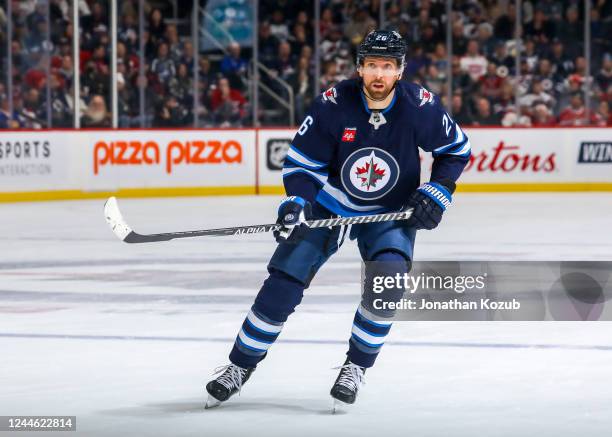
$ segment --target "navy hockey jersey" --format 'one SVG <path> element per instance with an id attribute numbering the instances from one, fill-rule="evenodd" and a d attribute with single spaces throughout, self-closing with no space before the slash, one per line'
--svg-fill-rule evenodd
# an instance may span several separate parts
<path id="1" fill-rule="evenodd" d="M 321 205 L 334 214 L 345 216 L 374 214 L 401 209 L 420 183 L 420 167 L 419 148 L 434 154 L 431 181 L 457 180 L 468 161 L 471 152 L 469 140 L 458 125 L 445 111 L 437 97 L 419 85 L 402 81 L 397 83 L 393 100 L 385 110 L 373 111 L 369 109 L 361 88 L 361 79 L 349 79 L 341 82 L 318 97 L 294 137 L 284 164 L 283 179 L 287 195 L 296 195 Z"/>

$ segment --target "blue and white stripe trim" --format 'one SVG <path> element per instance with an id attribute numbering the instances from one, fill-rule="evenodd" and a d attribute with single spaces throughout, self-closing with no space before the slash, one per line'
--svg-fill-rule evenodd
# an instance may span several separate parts
<path id="1" fill-rule="evenodd" d="M 285 166 L 282 171 L 283 178 L 301 173 L 305 174 L 316 180 L 320 185 L 324 185 L 327 182 L 328 176 L 326 172 L 318 172 L 299 167 L 291 167 Z"/>
<path id="2" fill-rule="evenodd" d="M 286 160 L 291 162 L 296 165 L 310 170 L 319 170 L 327 167 L 327 164 L 316 160 L 311 158 L 307 156 L 302 152 L 298 150 L 295 146 L 291 145 L 286 156 Z"/>
<path id="3" fill-rule="evenodd" d="M 263 320 L 254 313 L 253 310 L 250 310 L 246 318 L 253 326 L 262 331 L 270 335 L 272 335 L 280 333 L 283 327 L 283 323 L 273 324 L 267 322 Z"/>
<path id="4" fill-rule="evenodd" d="M 358 337 L 356 338 L 371 347 L 381 347 L 384 343 L 386 335 L 378 336 L 372 334 L 362 329 L 355 324 L 353 324 L 351 332 L 353 336 Z"/>
<path id="5" fill-rule="evenodd" d="M 452 199 L 451 193 L 442 185 L 434 182 L 429 182 L 421 185 L 417 190 L 425 194 L 429 197 L 433 199 L 444 211 L 451 205 Z"/>
<path id="6" fill-rule="evenodd" d="M 361 305 L 359 305 L 357 311 L 358 314 L 364 319 L 365 319 L 371 324 L 378 327 L 385 328 L 389 327 L 391 326 L 393 322 L 391 321 L 384 321 L 382 320 L 374 321 L 375 316 L 367 310 Z"/>
<path id="7" fill-rule="evenodd" d="M 380 214 L 378 213 L 388 212 L 388 209 L 380 205 L 359 205 L 352 202 L 344 192 L 328 183 L 326 183 L 319 192 L 317 196 L 316 201 L 333 213 L 345 217 L 363 215 Z"/>
<path id="8" fill-rule="evenodd" d="M 433 151 L 433 157 L 437 156 L 441 154 L 460 156 L 465 157 L 470 156 L 471 152 L 471 146 L 469 140 L 465 134 L 464 134 L 459 125 L 455 124 L 456 128 L 455 137 L 454 141 L 449 144 L 442 146 L 438 148 Z"/>
<path id="9" fill-rule="evenodd" d="M 350 342 L 360 351 L 366 354 L 377 354 L 383 345 L 390 331 L 392 322 L 380 321 L 374 321 L 372 314 L 359 305 L 354 318 L 351 333 L 351 337 Z"/>
<path id="10" fill-rule="evenodd" d="M 261 318 L 252 309 L 248 314 L 240 330 L 236 339 L 236 345 L 239 350 L 248 355 L 254 355 L 259 356 L 264 354 L 274 342 L 280 333 L 283 327 L 282 323 L 275 324 L 269 323 Z"/>

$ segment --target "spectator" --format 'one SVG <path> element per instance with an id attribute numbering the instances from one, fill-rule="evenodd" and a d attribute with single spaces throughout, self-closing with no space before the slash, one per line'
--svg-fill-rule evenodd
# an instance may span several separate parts
<path id="1" fill-rule="evenodd" d="M 501 92 L 493 106 L 494 113 L 498 115 L 502 118 L 506 114 L 510 112 L 517 113 L 517 109 L 515 103 L 515 99 L 514 88 L 510 83 L 506 81 L 501 88 Z"/>
<path id="2" fill-rule="evenodd" d="M 156 8 L 151 11 L 149 22 L 149 26 L 148 31 L 150 35 L 151 40 L 154 44 L 158 44 L 163 39 L 166 32 L 166 24 L 160 9 Z"/>
<path id="3" fill-rule="evenodd" d="M 9 111 L 9 104 L 8 99 L 4 93 L 0 97 L 0 129 L 17 129 L 21 127 L 16 113 L 11 114 Z"/>
<path id="4" fill-rule="evenodd" d="M 234 88 L 239 89 L 243 88 L 243 80 L 246 80 L 247 68 L 247 63 L 241 56 L 241 47 L 235 42 L 231 42 L 228 47 L 228 53 L 222 60 L 220 68 L 224 76 L 228 78 L 233 89 Z"/>
<path id="5" fill-rule="evenodd" d="M 155 74 L 159 82 L 165 86 L 169 83 L 170 79 L 176 75 L 176 69 L 174 61 L 169 57 L 168 48 L 168 44 L 164 42 L 161 42 L 158 47 L 158 55 L 153 61 L 151 65 L 151 72 Z"/>
<path id="6" fill-rule="evenodd" d="M 525 36 L 530 38 L 540 44 L 547 44 L 554 38 L 555 32 L 555 26 L 553 22 L 549 20 L 543 9 L 537 8 L 535 12 L 533 20 L 525 25 Z"/>
<path id="7" fill-rule="evenodd" d="M 192 107 L 193 103 L 193 82 L 192 77 L 188 74 L 188 70 L 186 64 L 179 64 L 176 77 L 172 78 L 169 83 L 169 93 L 176 98 L 181 105 L 187 107 Z"/>
<path id="8" fill-rule="evenodd" d="M 538 80 L 533 80 L 531 87 L 531 92 L 522 96 L 519 100 L 519 104 L 524 107 L 530 108 L 538 103 L 542 103 L 550 108 L 554 107 L 555 103 L 555 98 L 544 90 L 542 82 Z"/>
<path id="9" fill-rule="evenodd" d="M 455 90 L 460 91 L 463 96 L 469 95 L 472 91 L 473 86 L 473 82 L 469 75 L 461 69 L 460 60 L 458 56 L 453 56 L 451 65 L 452 71 L 452 89 Z"/>
<path id="10" fill-rule="evenodd" d="M 602 67 L 595 77 L 595 82 L 600 92 L 608 89 L 612 83 L 612 56 L 607 56 L 604 60 Z"/>
<path id="11" fill-rule="evenodd" d="M 65 82 L 59 74 L 55 73 L 50 75 L 51 97 L 52 119 L 52 127 L 71 127 L 73 124 L 73 115 L 72 98 L 65 87 Z"/>
<path id="12" fill-rule="evenodd" d="M 467 108 L 463 103 L 463 96 L 459 93 L 454 93 L 452 99 L 452 116 L 455 121 L 461 126 L 465 126 L 473 124 L 473 120 Z"/>
<path id="13" fill-rule="evenodd" d="M 272 13 L 272 17 L 270 25 L 270 33 L 279 40 L 287 40 L 289 37 L 289 31 L 287 23 L 286 23 L 283 11 L 281 9 L 277 9 Z"/>
<path id="14" fill-rule="evenodd" d="M 182 54 L 178 61 L 178 62 L 186 65 L 188 70 L 189 75 L 192 75 L 195 62 L 194 53 L 193 43 L 189 40 L 183 41 L 183 47 Z"/>
<path id="15" fill-rule="evenodd" d="M 278 53 L 275 61 L 271 63 L 270 67 L 274 72 L 274 76 L 279 77 L 284 80 L 287 80 L 290 75 L 295 71 L 294 69 L 295 61 L 291 53 L 291 48 L 290 44 L 286 41 L 282 41 L 278 47 Z"/>
<path id="16" fill-rule="evenodd" d="M 471 79 L 475 81 L 479 80 L 486 72 L 488 62 L 486 58 L 480 54 L 478 42 L 475 40 L 469 40 L 466 53 L 460 60 L 461 70 L 469 74 Z"/>
<path id="17" fill-rule="evenodd" d="M 336 63 L 332 61 L 327 61 L 323 67 L 324 74 L 319 81 L 319 90 L 324 91 L 335 85 L 339 82 L 344 79 L 338 72 Z"/>
<path id="18" fill-rule="evenodd" d="M 237 90 L 230 88 L 229 81 L 225 78 L 219 78 L 217 89 L 214 90 L 211 97 L 211 108 L 215 123 L 221 126 L 240 126 L 245 115 L 246 98 Z"/>
<path id="19" fill-rule="evenodd" d="M 559 124 L 562 126 L 581 126 L 591 124 L 597 124 L 597 120 L 595 116 L 585 108 L 582 96 L 580 93 L 576 92 L 571 95 L 570 106 L 562 111 L 559 117 Z"/>
<path id="20" fill-rule="evenodd" d="M 367 33 L 375 28 L 376 23 L 370 16 L 366 7 L 362 6 L 357 8 L 352 16 L 344 26 L 344 36 L 349 40 L 353 47 L 357 47 Z"/>
<path id="21" fill-rule="evenodd" d="M 88 128 L 97 127 L 109 127 L 111 124 L 110 114 L 108 113 L 106 103 L 104 99 L 101 95 L 93 95 L 87 108 L 84 116 L 82 117 L 81 122 L 82 127 Z"/>
<path id="22" fill-rule="evenodd" d="M 46 125 L 46 114 L 46 104 L 41 97 L 39 90 L 31 87 L 25 95 L 23 106 L 19 114 L 21 118 L 26 120 L 26 127 L 35 129 L 39 129 Z"/>
<path id="23" fill-rule="evenodd" d="M 279 41 L 276 37 L 272 35 L 270 28 L 270 24 L 266 22 L 262 22 L 259 28 L 259 54 L 262 64 L 268 65 L 272 62 L 276 55 L 278 50 L 278 45 Z"/>
<path id="24" fill-rule="evenodd" d="M 532 125 L 535 127 L 550 127 L 556 125 L 556 121 L 549 107 L 542 103 L 539 103 L 534 107 L 531 119 L 532 119 Z"/>
<path id="25" fill-rule="evenodd" d="M 477 99 L 477 111 L 473 119 L 473 125 L 486 126 L 500 125 L 501 119 L 497 114 L 492 113 L 490 103 L 488 99 L 482 97 Z"/>
<path id="26" fill-rule="evenodd" d="M 467 50 L 468 40 L 465 36 L 462 22 L 458 20 L 459 21 L 454 22 L 452 28 L 453 53 L 459 56 L 464 56 Z"/>
<path id="27" fill-rule="evenodd" d="M 494 36 L 499 40 L 509 40 L 513 38 L 515 30 L 516 9 L 514 3 L 509 2 L 507 8 L 507 12 L 502 14 L 495 22 L 494 27 Z"/>
<path id="28" fill-rule="evenodd" d="M 607 126 L 612 126 L 612 114 L 610 111 L 609 102 L 605 100 L 599 103 L 597 111 L 595 116 L 597 125 L 602 127 Z"/>
<path id="29" fill-rule="evenodd" d="M 154 122 L 156 126 L 165 127 L 178 127 L 185 126 L 192 123 L 192 119 L 190 111 L 179 103 L 175 96 L 170 95 L 165 97 L 158 106 L 158 110 L 156 112 Z"/>
<path id="30" fill-rule="evenodd" d="M 133 15 L 129 14 L 121 16 L 121 24 L 118 30 L 118 41 L 122 42 L 126 46 L 129 51 L 136 50 L 138 49 L 138 31 Z"/>
<path id="31" fill-rule="evenodd" d="M 515 58 L 508 55 L 506 43 L 504 42 L 497 42 L 494 48 L 493 52 L 489 57 L 489 61 L 501 67 L 501 66 L 505 67 L 509 71 L 514 69 L 515 62 Z"/>
<path id="32" fill-rule="evenodd" d="M 553 42 L 552 53 L 550 60 L 553 66 L 553 70 L 556 75 L 562 77 L 567 77 L 574 69 L 574 64 L 572 60 L 565 54 L 565 48 L 562 42 L 558 40 Z"/>
<path id="33" fill-rule="evenodd" d="M 486 74 L 482 76 L 479 80 L 481 93 L 486 97 L 492 100 L 496 99 L 500 96 L 502 87 L 505 81 L 505 79 L 499 76 L 497 72 L 497 66 L 493 63 L 489 63 L 487 66 L 487 70 Z"/>
<path id="34" fill-rule="evenodd" d="M 563 31 L 559 33 L 560 38 L 566 48 L 568 53 L 572 58 L 579 54 L 581 47 L 580 41 L 583 41 L 584 37 L 584 25 L 579 19 L 579 14 L 576 6 L 572 5 L 566 11 L 566 20 L 563 24 Z"/>
<path id="35" fill-rule="evenodd" d="M 291 85 L 294 93 L 295 99 L 296 112 L 295 115 L 297 120 L 301 120 L 304 118 L 306 110 L 310 107 L 313 99 L 313 88 L 314 82 L 309 73 L 309 62 L 307 58 L 301 57 L 298 62 L 298 68 L 288 79 L 289 84 Z"/>

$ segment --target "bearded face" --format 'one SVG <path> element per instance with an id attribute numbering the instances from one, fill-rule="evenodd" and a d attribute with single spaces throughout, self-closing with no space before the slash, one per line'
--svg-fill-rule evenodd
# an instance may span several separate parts
<path id="1" fill-rule="evenodd" d="M 401 76 L 401 69 L 399 68 L 396 60 L 388 58 L 366 57 L 362 65 L 359 69 L 359 74 L 363 81 L 364 86 L 368 96 L 374 100 L 384 100 L 393 89 L 396 82 Z"/>

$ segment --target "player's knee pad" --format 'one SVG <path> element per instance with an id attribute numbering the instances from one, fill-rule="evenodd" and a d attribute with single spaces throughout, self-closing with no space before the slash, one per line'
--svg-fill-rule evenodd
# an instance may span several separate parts
<path id="1" fill-rule="evenodd" d="M 365 274 L 362 295 L 361 306 L 373 314 L 385 318 L 394 317 L 395 311 L 392 304 L 401 300 L 404 292 L 404 278 L 409 272 L 411 268 L 411 261 L 399 252 L 388 250 L 375 253 L 372 260 L 365 263 Z"/>
<path id="2" fill-rule="evenodd" d="M 269 277 L 264 282 L 255 300 L 254 307 L 256 311 L 272 320 L 279 322 L 285 322 L 290 314 L 294 312 L 295 308 L 302 300 L 304 288 L 304 284 L 292 277 L 278 270 L 271 269 Z"/>

